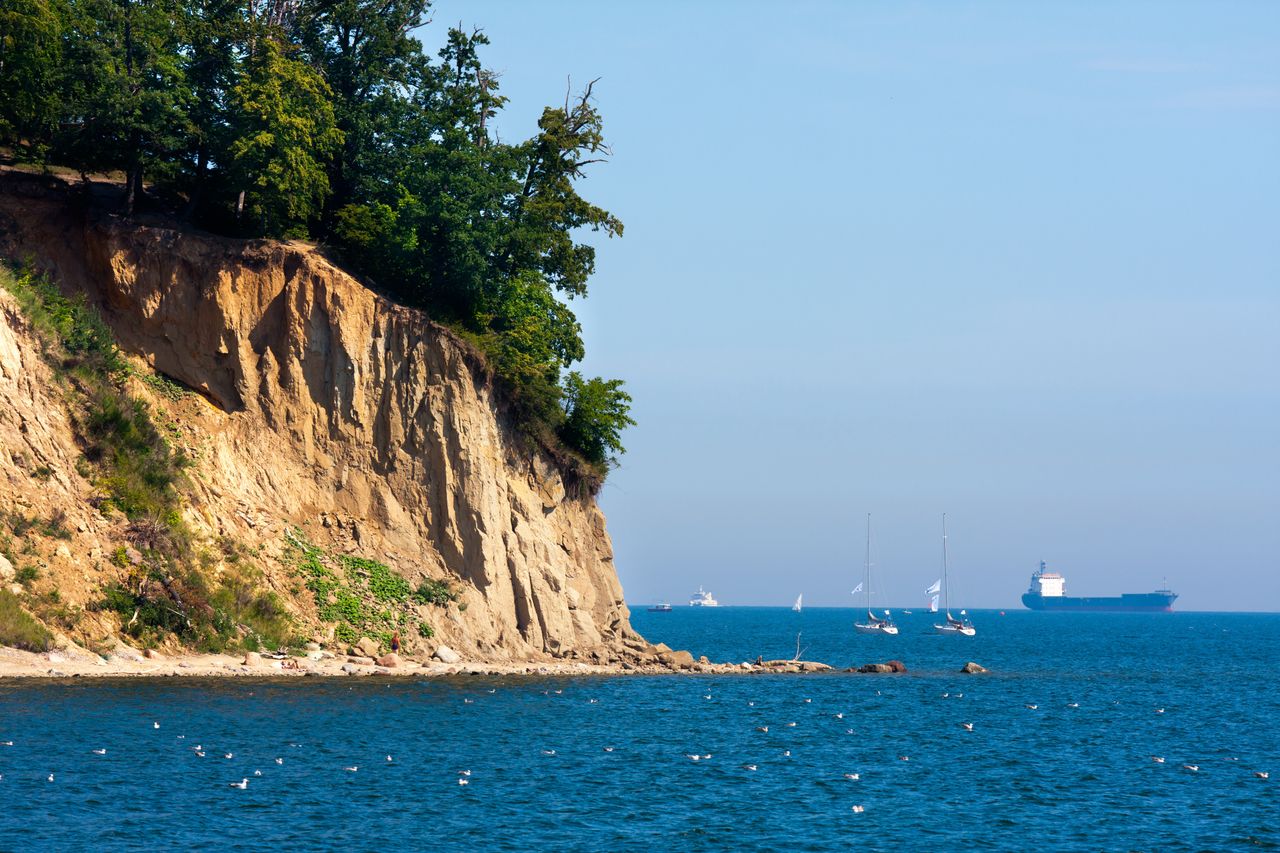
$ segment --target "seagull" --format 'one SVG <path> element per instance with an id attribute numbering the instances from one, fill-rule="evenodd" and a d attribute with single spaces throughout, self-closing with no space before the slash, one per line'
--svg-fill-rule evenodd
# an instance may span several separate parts
<path id="1" fill-rule="evenodd" d="M 789 722 L 788 724 L 787 722 L 787 727 L 794 727 L 798 724 L 795 722 Z"/>
<path id="2" fill-rule="evenodd" d="M 254 776 L 256 777 L 260 777 L 263 773 L 259 770 L 255 770 L 254 772 Z"/>
<path id="3" fill-rule="evenodd" d="M 769 731 L 767 724 L 766 726 L 760 726 L 756 727 L 756 731 L 766 733 Z"/>
<path id="4" fill-rule="evenodd" d="M 225 759 L 229 760 L 233 758 L 233 753 L 228 752 L 224 754 L 224 759 Z"/>
<path id="5" fill-rule="evenodd" d="M 747 703 L 749 707 L 754 707 L 756 703 L 754 701 L 750 701 Z"/>
<path id="6" fill-rule="evenodd" d="M 552 756 L 556 755 L 556 750 L 553 749 L 549 750 L 541 750 L 541 754 L 548 756 Z"/>
<path id="7" fill-rule="evenodd" d="M 496 693 L 496 689 L 489 689 L 487 692 L 490 694 L 494 694 Z"/>
<path id="8" fill-rule="evenodd" d="M 190 748 L 194 751 L 199 751 L 203 749 L 203 746 L 199 744 L 195 745 L 197 746 Z"/>
<path id="9" fill-rule="evenodd" d="M 196 756 L 201 758 L 205 757 L 206 753 L 204 751 L 196 750 L 195 753 Z"/>
<path id="10" fill-rule="evenodd" d="M 393 759 L 391 755 L 387 755 L 385 760 L 389 763 L 393 762 Z"/>
<path id="11" fill-rule="evenodd" d="M 967 731 L 971 732 L 974 731 L 974 724 L 971 722 L 965 722 L 961 723 L 962 727 Z"/>
<path id="12" fill-rule="evenodd" d="M 464 698 L 463 702 L 465 703 L 463 704 L 473 704 L 475 700 L 468 698 Z"/>
<path id="13" fill-rule="evenodd" d="M 589 705 L 590 704 L 596 704 L 600 701 L 596 698 L 592 698 L 588 700 Z M 709 696 L 705 698 L 710 698 Z"/>
<path id="14" fill-rule="evenodd" d="M 555 695 L 562 695 L 563 693 L 563 689 L 557 689 L 554 691 Z"/>
<path id="15" fill-rule="evenodd" d="M 704 760 L 712 758 L 712 754 L 708 753 L 709 754 L 703 754 L 702 757 Z"/>
<path id="16" fill-rule="evenodd" d="M 864 805 L 853 805 L 850 810 L 855 813 L 864 813 Z"/>
<path id="17" fill-rule="evenodd" d="M 248 782 L 248 778 L 242 778 L 242 780 L 238 782 L 234 782 L 228 783 L 229 787 L 243 790 L 247 788 Z"/>
<path id="18" fill-rule="evenodd" d="M 1079 703 L 1077 702 L 1070 702 L 1072 703 L 1067 703 L 1066 707 L 1075 709 L 1080 707 Z"/>
<path id="19" fill-rule="evenodd" d="M 788 749 L 783 751 L 782 755 L 785 757 L 790 757 L 792 752 Z"/>
<path id="20" fill-rule="evenodd" d="M 843 719 L 844 715 L 843 712 L 838 712 L 833 715 L 835 719 Z"/>
<path id="21" fill-rule="evenodd" d="M 185 739 L 185 735 L 177 735 L 176 738 L 179 739 Z"/>
<path id="22" fill-rule="evenodd" d="M 860 773 L 846 773 L 842 775 L 844 779 L 852 781 L 856 781 L 860 780 Z"/>
<path id="23" fill-rule="evenodd" d="M 1163 708 L 1157 708 L 1155 711 L 1156 714 L 1163 714 L 1165 713 L 1165 709 Z"/>
<path id="24" fill-rule="evenodd" d="M 461 777 L 457 781 L 458 786 L 465 786 L 469 784 L 469 779 Z"/>
<path id="25" fill-rule="evenodd" d="M 1025 704 L 1025 708 L 1029 709 L 1030 710 L 1037 710 L 1039 705 L 1035 704 Z"/>
<path id="26" fill-rule="evenodd" d="M 472 775 L 472 771 L 468 769 L 465 769 L 457 772 L 460 777 L 469 777 Z"/>
<path id="27" fill-rule="evenodd" d="M 15 743 L 11 740 L 7 741 L 0 742 L 0 746 L 12 747 Z"/>
<path id="28" fill-rule="evenodd" d="M 854 730 L 852 729 L 846 729 L 846 734 L 854 734 Z"/>
<path id="29" fill-rule="evenodd" d="M 107 751 L 103 748 L 92 749 L 93 754 L 100 755 L 105 755 Z"/>
<path id="30" fill-rule="evenodd" d="M 700 761 L 701 757 L 699 754 L 685 754 L 686 758 L 694 762 Z"/>
<path id="31" fill-rule="evenodd" d="M 1192 772 L 1197 772 L 1199 769 L 1199 765 L 1193 764 L 1183 764 L 1183 768 L 1188 770 Z"/>
<path id="32" fill-rule="evenodd" d="M 805 698 L 803 702 L 807 704 L 812 702 L 811 698 Z"/>
<path id="33" fill-rule="evenodd" d="M 950 694 L 951 693 L 947 692 L 942 694 L 941 698 L 950 698 Z"/>
<path id="34" fill-rule="evenodd" d="M 48 783 L 49 782 L 54 782 L 54 778 L 55 778 L 53 773 L 50 773 L 47 778 Z"/>
<path id="35" fill-rule="evenodd" d="M 910 760 L 909 756 L 903 755 L 899 755 L 898 758 L 902 761 L 908 761 Z"/>
<path id="36" fill-rule="evenodd" d="M 964 694 L 962 693 L 956 693 L 953 698 L 957 698 L 958 699 L 963 698 Z"/>
<path id="37" fill-rule="evenodd" d="M 153 728 L 155 729 L 159 729 L 161 725 L 157 722 L 153 722 Z"/>
<path id="38" fill-rule="evenodd" d="M 280 757 L 278 757 L 274 759 L 276 764 L 278 765 L 282 765 L 284 760 Z"/>
<path id="39" fill-rule="evenodd" d="M 1160 756 L 1155 756 L 1151 756 L 1151 760 L 1155 763 L 1161 764 L 1165 763 L 1164 757 Z"/>
<path id="40" fill-rule="evenodd" d="M 343 768 L 345 771 L 352 772 L 358 772 L 358 765 L 353 766 L 347 766 Z"/>
<path id="41" fill-rule="evenodd" d="M 749 771 L 757 771 L 757 764 L 743 764 L 742 768 Z"/>
<path id="42" fill-rule="evenodd" d="M 606 746 L 602 748 L 605 753 L 610 753 L 614 751 L 614 747 L 610 746 Z"/>
<path id="43" fill-rule="evenodd" d="M 1255 771 L 1253 775 L 1258 778 L 1264 780 L 1269 779 L 1269 772 L 1265 771 Z"/>
<path id="44" fill-rule="evenodd" d="M 710 700 L 712 698 L 711 694 L 706 694 L 702 697 L 706 700 Z"/>

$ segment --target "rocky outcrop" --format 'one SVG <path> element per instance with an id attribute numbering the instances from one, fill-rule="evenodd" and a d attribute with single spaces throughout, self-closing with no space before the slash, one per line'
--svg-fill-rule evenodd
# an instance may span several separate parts
<path id="1" fill-rule="evenodd" d="M 975 662 L 969 661 L 961 668 L 960 672 L 964 674 L 977 674 L 986 673 L 989 671 L 984 667 Z"/>
<path id="2" fill-rule="evenodd" d="M 377 558 L 416 584 L 425 579 L 448 580 L 461 595 L 431 619 L 436 638 L 472 660 L 509 660 L 588 655 L 610 660 L 633 635 L 603 515 L 547 452 L 522 439 L 505 415 L 482 361 L 465 342 L 421 313 L 388 303 L 305 244 L 236 241 L 182 230 L 164 222 L 126 221 L 77 203 L 67 189 L 11 175 L 0 183 L 0 251 L 48 270 L 65 290 L 81 292 L 98 305 L 124 349 L 158 372 L 199 393 L 181 401 L 155 400 L 195 460 L 187 496 L 189 523 L 211 539 L 231 538 L 280 559 L 286 530 L 296 528 L 326 548 Z M 16 435 L 29 457 L 49 460 L 73 523 L 102 527 L 86 503 L 90 490 L 75 474 L 76 447 L 64 414 L 47 392 L 35 352 L 18 344 L 22 320 L 9 307 L 0 323 L 0 435 Z M 315 613 L 281 561 L 266 578 L 307 619 Z M 92 560 L 71 559 L 80 587 L 70 600 L 84 603 L 100 581 Z M 104 545 L 101 537 L 69 548 L 80 556 Z M 15 415 L 9 397 L 23 400 Z"/>

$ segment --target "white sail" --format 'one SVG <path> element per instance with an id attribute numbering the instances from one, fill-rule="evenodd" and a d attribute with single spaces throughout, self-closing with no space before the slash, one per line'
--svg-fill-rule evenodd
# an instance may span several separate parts
<path id="1" fill-rule="evenodd" d="M 796 597 L 797 598 L 792 608 L 793 612 L 801 612 L 802 608 L 802 594 Z"/>
<path id="2" fill-rule="evenodd" d="M 934 594 L 931 599 L 929 607 L 929 611 L 932 613 L 936 613 L 938 611 L 938 607 L 940 596 L 936 594 Z"/>
<path id="3" fill-rule="evenodd" d="M 935 595 L 940 593 L 942 581 L 940 579 L 926 589 L 926 595 Z"/>

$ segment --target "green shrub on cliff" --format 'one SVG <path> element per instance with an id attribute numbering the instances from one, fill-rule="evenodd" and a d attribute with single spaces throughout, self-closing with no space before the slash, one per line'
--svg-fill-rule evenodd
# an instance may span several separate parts
<path id="1" fill-rule="evenodd" d="M 6 588 L 0 588 L 0 645 L 41 652 L 48 650 L 52 641 L 52 634 L 23 609 L 17 597 Z"/>

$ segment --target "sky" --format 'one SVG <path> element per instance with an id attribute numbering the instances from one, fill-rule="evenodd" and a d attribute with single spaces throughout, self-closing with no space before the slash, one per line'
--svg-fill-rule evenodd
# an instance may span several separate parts
<path id="1" fill-rule="evenodd" d="M 1171 586 L 1182 610 L 1280 610 L 1280 127 L 1280 3 L 499 2 L 440 0 L 420 37 L 434 51 L 450 25 L 481 26 L 493 42 L 484 55 L 510 101 L 497 127 L 505 139 L 531 136 L 542 108 L 592 80 L 613 158 L 595 167 L 579 190 L 626 223 L 622 239 L 601 240 L 588 299 L 574 301 L 588 350 L 585 372 L 625 379 L 638 425 L 624 435 L 627 452 L 600 494 L 628 602 L 685 601 L 702 584 L 725 605 L 847 605 L 863 568 L 867 512 L 882 603 L 918 608 L 941 569 L 941 515 L 947 512 L 954 600 L 964 607 L 1015 607 L 1039 559 L 1066 575 L 1068 595 L 1114 595 Z"/>

